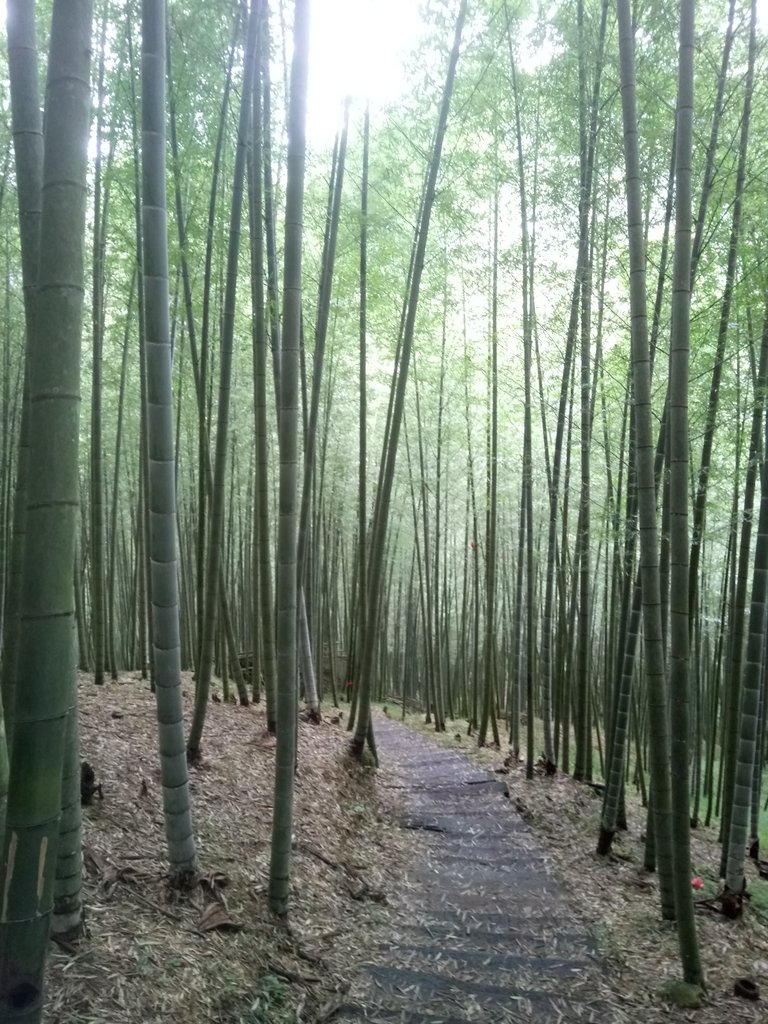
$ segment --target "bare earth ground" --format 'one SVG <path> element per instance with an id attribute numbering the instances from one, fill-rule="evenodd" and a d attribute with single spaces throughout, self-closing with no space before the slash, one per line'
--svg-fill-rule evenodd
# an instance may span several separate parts
<path id="1" fill-rule="evenodd" d="M 629 805 L 630 821 L 639 825 L 616 846 L 619 857 L 606 862 L 593 855 L 601 801 L 565 776 L 526 782 L 521 765 L 505 768 L 501 751 L 479 750 L 457 730 L 439 740 L 469 756 L 506 784 L 509 800 L 495 794 L 502 828 L 512 827 L 533 875 L 527 881 L 542 888 L 540 946 L 521 947 L 525 921 L 493 922 L 494 902 L 502 889 L 515 889 L 515 872 L 504 871 L 506 846 L 490 843 L 487 859 L 479 848 L 439 852 L 442 834 L 423 827 L 435 807 L 407 803 L 401 767 L 387 765 L 384 741 L 379 772 L 348 762 L 344 723 L 300 724 L 291 922 L 277 922 L 268 911 L 266 897 L 272 794 L 273 741 L 265 734 L 263 708 L 211 705 L 203 741 L 203 766 L 191 773 L 195 825 L 200 838 L 201 884 L 189 895 L 174 898 L 168 891 L 153 698 L 144 682 L 128 676 L 97 690 L 87 676 L 81 680 L 83 751 L 104 787 L 104 799 L 83 810 L 89 936 L 72 948 L 51 947 L 46 1018 L 48 1024 L 134 1024 L 177 1021 L 230 1024 L 296 1024 L 350 1019 L 354 1011 L 374 1020 L 418 1020 L 419 999 L 427 998 L 429 1020 L 474 1020 L 466 999 L 424 985 L 423 943 L 406 934 L 428 899 L 444 891 L 447 913 L 458 910 L 451 893 L 466 875 L 465 860 L 486 861 L 487 879 L 464 912 L 470 915 L 462 965 L 453 962 L 457 980 L 472 981 L 470 931 L 479 917 L 491 926 L 479 953 L 477 976 L 488 974 L 488 956 L 496 957 L 500 990 L 487 996 L 521 1012 L 506 1019 L 548 1020 L 504 983 L 511 959 L 536 957 L 575 958 L 574 981 L 589 981 L 583 1019 L 632 1024 L 695 1020 L 703 1024 L 765 1022 L 768 993 L 768 928 L 756 898 L 741 922 L 703 911 L 699 923 L 708 984 L 707 1004 L 697 1012 L 669 1008 L 658 995 L 663 981 L 678 976 L 675 929 L 659 920 L 656 881 L 640 871 L 641 810 Z M 716 853 L 712 836 L 701 830 L 694 834 L 694 865 L 713 893 Z M 409 1017 L 398 1010 L 376 1016 L 373 989 L 400 986 Z M 749 1003 L 732 995 L 733 979 L 746 976 L 761 984 L 763 1002 Z M 411 746 L 410 782 L 439 761 Z M 186 679 L 184 704 L 191 709 L 193 683 Z M 455 937 L 433 929 L 434 946 Z M 557 890 L 557 913 L 548 917 L 552 888 Z"/>

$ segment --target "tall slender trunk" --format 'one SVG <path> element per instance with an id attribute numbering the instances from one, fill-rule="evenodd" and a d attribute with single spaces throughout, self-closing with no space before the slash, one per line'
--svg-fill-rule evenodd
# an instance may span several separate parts
<path id="1" fill-rule="evenodd" d="M 254 313 L 253 320 L 254 402 L 256 449 L 256 508 L 254 518 L 254 554 L 258 564 L 255 574 L 259 589 L 260 633 L 262 644 L 267 727 L 270 734 L 276 731 L 276 676 L 272 565 L 272 540 L 269 519 L 269 481 L 266 370 L 266 315 L 264 285 L 264 229 L 262 217 L 263 199 L 263 121 L 260 76 L 257 72 L 254 79 L 252 127 L 253 143 L 251 160 L 249 164 L 249 188 L 251 243 L 251 284 Z M 261 68 L 261 56 L 265 43 L 261 30 L 257 42 L 257 68 Z M 258 671 L 257 653 L 254 648 L 254 672 Z"/>
<path id="2" fill-rule="evenodd" d="M 588 139 L 586 78 L 584 36 L 584 0 L 577 0 L 577 21 L 579 37 L 579 135 L 580 139 L 579 264 L 577 271 L 580 295 L 580 496 L 577 543 L 579 549 L 577 662 L 575 713 L 576 756 L 574 767 L 574 779 L 581 780 L 591 778 L 590 678 L 591 660 L 590 625 L 591 605 L 591 563 L 590 540 L 591 501 L 590 478 L 591 416 L 590 387 L 591 365 L 591 315 L 592 271 L 590 232 L 591 175 L 594 162 L 594 142 Z"/>
<path id="3" fill-rule="evenodd" d="M 494 184 L 492 236 L 493 244 L 491 275 L 491 315 L 488 368 L 489 415 L 486 493 L 486 541 L 485 561 L 486 575 L 484 657 L 484 682 L 482 711 L 478 735 L 478 746 L 484 746 L 489 720 L 493 728 L 495 742 L 499 742 L 495 708 L 497 650 L 496 627 L 496 566 L 498 478 L 498 256 L 499 234 L 499 186 L 497 180 Z M 521 530 L 526 520 L 521 513 Z M 524 446 L 524 476 L 526 471 Z"/>
<path id="4" fill-rule="evenodd" d="M 367 601 L 368 622 L 376 621 L 378 615 L 387 529 L 400 430 L 402 422 L 409 365 L 415 330 L 416 315 L 432 210 L 435 198 L 435 188 L 447 122 L 467 4 L 466 0 L 461 0 L 434 142 L 424 191 L 422 208 L 414 250 L 413 267 L 404 320 L 402 349 L 393 398 L 390 428 L 386 436 L 382 464 L 381 486 L 377 494 L 377 504 L 372 532 Z M 370 684 L 375 654 L 376 636 L 369 629 L 359 672 L 360 704 L 356 728 L 351 747 L 354 756 L 361 758 L 367 738 L 372 746 L 373 734 L 370 717 Z"/>
<path id="5" fill-rule="evenodd" d="M 708 485 L 726 342 L 731 333 L 731 309 L 735 289 L 744 192 L 746 184 L 747 159 L 756 55 L 755 25 L 756 11 L 754 2 L 751 6 L 750 38 L 733 208 L 725 280 L 720 315 L 717 346 L 713 369 L 695 501 L 689 586 L 692 607 L 698 596 L 698 570 L 702 539 L 705 526 Z M 747 570 L 749 554 L 747 550 L 739 553 L 739 569 L 736 579 L 735 599 L 732 603 L 730 650 L 725 678 L 723 768 L 722 834 L 725 839 L 721 862 L 721 875 L 727 871 L 727 840 L 731 827 L 730 820 L 735 779 L 739 724 L 740 689 L 742 677 L 743 637 Z"/>
<path id="6" fill-rule="evenodd" d="M 139 107 L 137 99 L 134 63 L 133 36 L 129 26 L 127 33 L 131 88 L 136 252 L 138 273 L 137 288 L 137 323 L 140 373 L 139 502 L 137 522 L 140 533 L 137 554 L 139 558 L 137 598 L 138 604 L 139 659 L 143 678 L 149 677 L 154 688 L 154 622 L 149 610 L 152 604 L 152 578 L 150 560 L 149 474 L 147 387 L 144 253 L 142 215 L 140 146 L 139 141 Z"/>
<path id="7" fill-rule="evenodd" d="M 670 519 L 671 590 L 670 595 L 670 657 L 671 791 L 675 908 L 684 981 L 701 986 L 703 978 L 699 956 L 691 883 L 689 764 L 689 634 L 688 571 L 689 444 L 688 409 L 691 276 L 691 178 L 694 101 L 694 0 L 682 0 L 680 8 L 679 55 L 676 142 L 676 212 L 669 375 Z"/>
<path id="8" fill-rule="evenodd" d="M 306 585 L 308 564 L 310 504 L 314 486 L 317 429 L 332 287 L 347 147 L 349 111 L 348 101 L 345 105 L 344 123 L 338 145 L 338 157 L 333 178 L 333 188 L 329 200 L 326 246 L 323 254 L 314 341 L 312 384 L 308 422 L 305 436 L 303 478 L 299 519 L 297 560 L 299 589 L 304 592 Z M 310 657 L 303 659 L 305 692 L 310 715 L 313 721 L 319 721 L 320 715 L 316 685 Z M 305 596 L 303 592 L 299 607 L 302 620 L 301 635 L 310 643 Z"/>
<path id="9" fill-rule="evenodd" d="M 655 828 L 654 832 L 663 916 L 674 917 L 669 755 L 669 728 L 660 609 L 659 546 L 656 516 L 656 496 L 651 398 L 651 383 L 646 296 L 646 265 L 635 91 L 634 42 L 629 0 L 617 0 L 619 27 L 620 62 L 630 266 L 630 302 L 634 407 L 636 426 L 636 458 L 643 604 L 644 642 L 651 758 L 651 791 Z"/>
<path id="10" fill-rule="evenodd" d="M 367 433 L 367 290 L 369 158 L 370 134 L 370 112 L 366 105 L 363 133 L 362 177 L 361 186 L 361 208 L 359 275 L 359 362 L 358 366 L 359 430 L 358 465 L 357 569 L 358 617 L 356 651 L 363 652 L 368 625 L 367 612 L 367 565 L 368 551 L 367 462 L 368 456 Z"/>
<path id="11" fill-rule="evenodd" d="M 210 546 L 210 525 L 208 519 L 208 507 L 213 498 L 208 492 L 206 478 L 203 468 L 210 456 L 210 417 L 206 409 L 206 395 L 211 382 L 210 356 L 211 310 L 211 293 L 213 285 L 213 255 L 217 200 L 234 60 L 243 6 L 237 4 L 217 130 L 207 214 L 200 341 L 199 375 L 198 462 L 199 469 L 197 503 L 198 524 L 196 535 L 196 623 L 197 627 L 195 663 L 199 679 L 206 624 L 205 619 L 208 608 L 208 590 L 215 589 L 217 582 L 212 583 L 206 578 L 207 556 L 206 540 Z M 241 109 L 244 102 L 241 96 Z M 216 627 L 209 625 L 211 631 Z"/>
<path id="12" fill-rule="evenodd" d="M 253 0 L 249 18 L 238 131 L 238 141 L 233 174 L 233 186 L 227 261 L 226 286 L 222 322 L 218 411 L 206 572 L 206 602 L 203 633 L 196 682 L 195 707 L 187 743 L 187 756 L 190 761 L 198 760 L 209 694 L 217 621 L 221 601 L 226 595 L 222 582 L 222 552 L 224 532 L 225 491 L 234 332 L 235 307 L 247 146 L 250 120 L 251 91 L 255 62 L 256 33 L 258 26 L 258 3 Z"/>
<path id="13" fill-rule="evenodd" d="M 740 681 L 741 699 L 737 724 L 738 736 L 735 752 L 734 786 L 729 831 L 724 837 L 725 875 L 727 888 L 740 909 L 745 887 L 744 862 L 755 766 L 761 773 L 763 765 L 757 756 L 759 749 L 760 695 L 765 662 L 764 640 L 768 591 L 768 445 L 768 418 L 766 414 L 766 389 L 768 385 L 768 302 L 766 300 L 758 376 L 755 392 L 752 442 L 750 446 L 750 469 L 760 457 L 760 432 L 762 427 L 761 491 L 748 630 L 742 677 Z M 745 498 L 744 519 L 753 514 Z"/>
<path id="14" fill-rule="evenodd" d="M 107 649 L 111 678 L 116 681 L 118 674 L 117 669 L 118 661 L 116 649 L 116 622 L 115 599 L 117 567 L 117 520 L 120 491 L 120 477 L 125 394 L 130 335 L 136 286 L 137 271 L 135 268 L 132 276 L 127 309 L 123 342 L 117 415 L 112 502 L 111 506 L 108 561 L 107 620 Z"/>
<path id="15" fill-rule="evenodd" d="M 181 682 L 179 612 L 176 543 L 176 504 L 171 383 L 172 373 L 168 292 L 167 215 L 165 173 L 165 131 L 166 13 L 164 0 L 142 0 L 142 124 L 141 199 L 146 345 L 146 392 L 151 415 L 147 416 L 148 488 L 144 504 L 149 510 L 154 666 L 166 840 L 173 881 L 181 885 L 197 868 L 185 758 Z"/>
<path id="16" fill-rule="evenodd" d="M 299 353 L 301 324 L 303 213 L 305 165 L 305 133 L 309 32 L 309 0 L 296 0 L 294 16 L 294 44 L 288 118 L 288 156 L 286 190 L 282 347 L 280 357 L 279 447 L 280 455 L 278 548 L 277 557 L 277 738 L 271 854 L 269 884 L 269 906 L 280 917 L 288 913 L 293 819 L 293 785 L 296 757 L 297 676 L 296 653 L 297 634 L 298 428 Z"/>

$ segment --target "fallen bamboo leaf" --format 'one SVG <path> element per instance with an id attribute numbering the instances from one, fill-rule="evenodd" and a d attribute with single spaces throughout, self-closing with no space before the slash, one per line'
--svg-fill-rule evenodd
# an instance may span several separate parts
<path id="1" fill-rule="evenodd" d="M 198 926 L 200 931 L 205 932 L 214 930 L 237 931 L 241 929 L 242 925 L 234 920 L 230 915 L 227 910 L 218 903 L 213 902 L 208 904 L 203 911 Z"/>

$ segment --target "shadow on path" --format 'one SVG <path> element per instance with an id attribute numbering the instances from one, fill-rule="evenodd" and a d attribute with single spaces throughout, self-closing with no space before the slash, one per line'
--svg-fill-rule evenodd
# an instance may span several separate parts
<path id="1" fill-rule="evenodd" d="M 619 1024 L 626 1017 L 611 1004 L 610 992 L 583 924 L 577 920 L 547 866 L 543 848 L 506 798 L 506 786 L 457 752 L 436 745 L 428 738 L 391 720 L 375 721 L 381 768 L 380 787 L 402 792 L 401 826 L 420 831 L 419 851 L 406 876 L 397 906 L 392 908 L 392 940 L 367 967 L 333 1020 L 337 1022 L 366 1021 L 445 1024 L 514 1022 Z"/>

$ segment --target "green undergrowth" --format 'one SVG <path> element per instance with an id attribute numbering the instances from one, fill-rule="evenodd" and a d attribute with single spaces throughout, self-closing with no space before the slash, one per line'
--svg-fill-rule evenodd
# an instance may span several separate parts
<path id="1" fill-rule="evenodd" d="M 768 768 L 763 770 L 761 810 L 758 832 L 760 846 L 763 856 L 768 856 L 768 815 L 765 810 L 765 798 L 768 793 Z M 705 822 L 707 810 L 707 798 L 702 796 L 700 803 L 700 821 Z M 713 811 L 710 823 L 710 827 L 718 830 L 721 816 Z M 720 770 L 720 761 L 715 760 L 713 770 L 713 777 L 717 780 Z"/>
<path id="2" fill-rule="evenodd" d="M 265 974 L 258 982 L 252 992 L 246 993 L 236 985 L 224 985 L 217 998 L 214 1010 L 214 1019 L 222 1024 L 292 1024 L 296 1019 L 296 1014 L 290 1007 L 289 990 L 285 983 L 273 974 Z"/>

